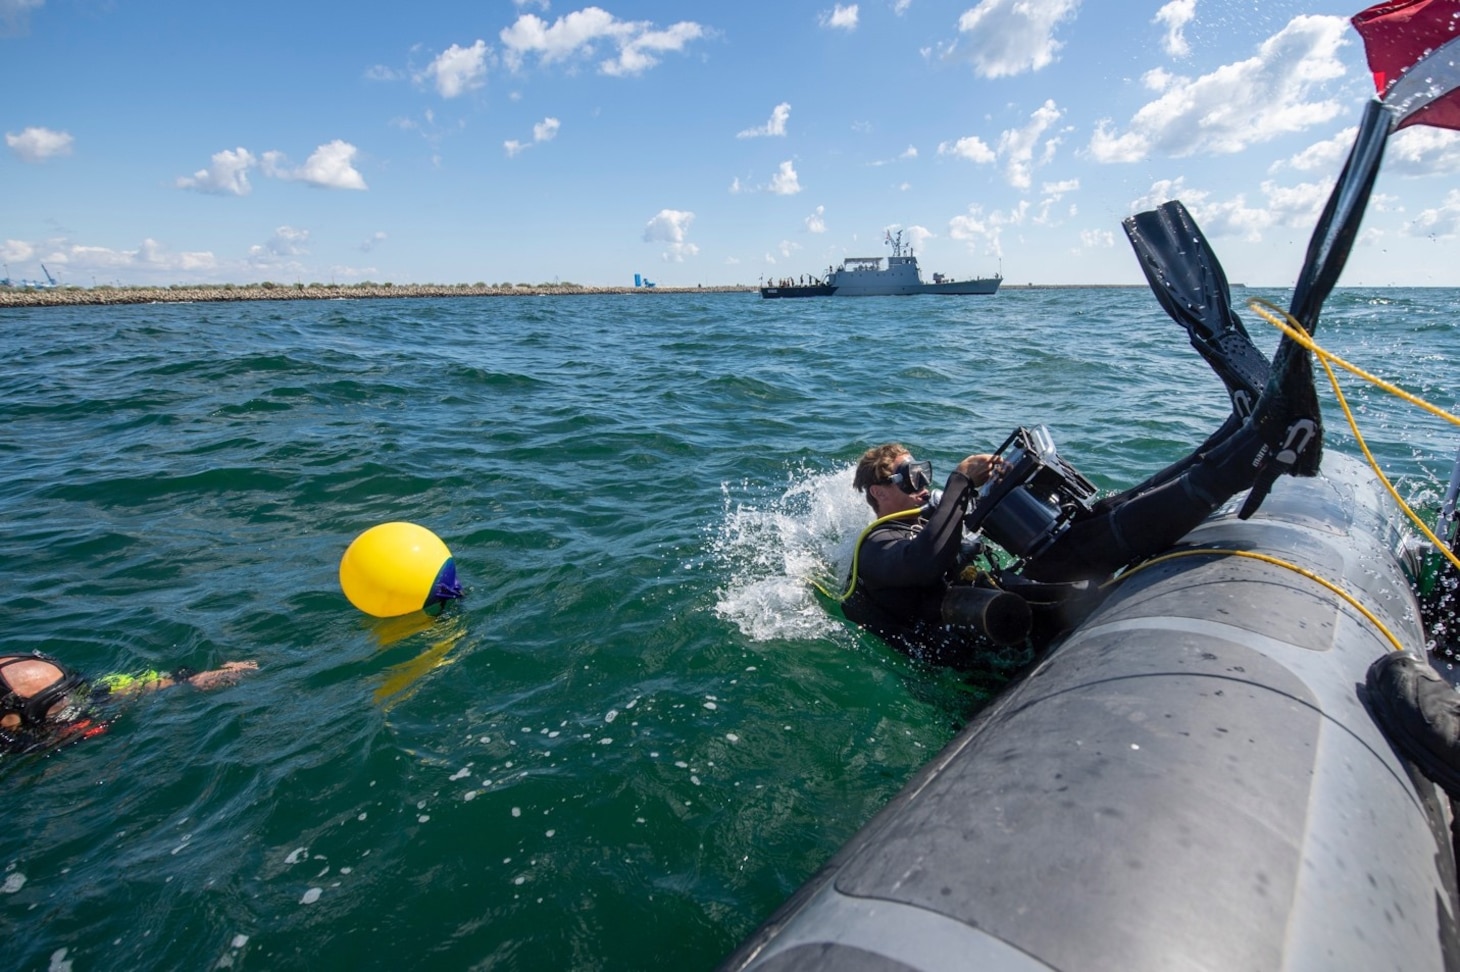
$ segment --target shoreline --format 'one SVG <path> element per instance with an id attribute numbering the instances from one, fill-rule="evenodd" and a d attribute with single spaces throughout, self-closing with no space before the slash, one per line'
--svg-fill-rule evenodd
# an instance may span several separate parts
<path id="1" fill-rule="evenodd" d="M 63 287 L 39 289 L 0 288 L 0 308 L 171 303 L 311 300 L 402 299 L 413 298 L 602 295 L 704 294 L 709 293 L 758 293 L 758 287 L 743 285 L 682 287 L 596 287 L 567 284 L 515 285 L 397 285 L 393 284 L 313 285 L 252 284 L 232 285 L 152 287 Z"/>

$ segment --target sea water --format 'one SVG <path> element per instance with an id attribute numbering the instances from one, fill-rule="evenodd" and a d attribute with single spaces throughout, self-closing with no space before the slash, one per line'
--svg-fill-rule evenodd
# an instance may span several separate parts
<path id="1" fill-rule="evenodd" d="M 1127 486 L 1182 455 L 1224 418 L 1223 388 L 1145 289 L 1007 289 L 995 297 L 768 300 L 745 294 L 250 303 L 0 310 L 0 608 L 5 652 L 43 650 L 90 674 L 255 660 L 258 672 L 219 692 L 175 688 L 125 704 L 108 733 L 41 757 L 0 757 L 6 808 L 0 828 L 0 935 L 9 969 L 691 969 L 712 967 L 902 787 L 988 697 L 956 672 L 922 667 L 834 620 L 810 591 L 810 578 L 840 581 L 869 510 L 850 486 L 853 461 L 868 446 L 896 438 L 945 475 L 964 454 L 992 449 L 1017 425 L 1046 424 L 1067 459 L 1105 491 Z M 1328 302 L 1318 337 L 1333 350 L 1453 411 L 1460 290 L 1341 290 Z M 440 615 L 376 621 L 351 608 L 336 582 L 340 555 L 359 531 L 392 519 L 425 524 L 451 546 L 467 596 Z M 1403 493 L 1433 517 L 1460 437 L 1442 421 L 1347 379 L 1362 432 Z M 1323 390 L 1331 451 L 1357 451 L 1329 390 Z M 1243 309 L 1256 343 L 1271 352 L 1277 332 Z"/>

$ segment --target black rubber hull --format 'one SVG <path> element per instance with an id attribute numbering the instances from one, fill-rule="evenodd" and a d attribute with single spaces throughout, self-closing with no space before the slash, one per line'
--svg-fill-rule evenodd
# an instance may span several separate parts
<path id="1" fill-rule="evenodd" d="M 1178 559 L 1132 576 L 1032 674 L 985 710 L 724 965 L 734 969 L 959 969 L 1160 972 L 1176 969 L 1441 969 L 1457 963 L 1456 887 L 1447 802 L 1392 751 L 1366 711 L 1362 685 L 1368 664 L 1391 645 L 1359 613 L 1314 581 L 1277 566 L 1241 557 Z M 1296 563 L 1346 589 L 1414 650 L 1423 642 L 1414 600 L 1396 555 L 1390 505 L 1366 469 L 1347 457 L 1329 456 L 1320 480 L 1283 480 L 1250 522 L 1220 513 L 1189 535 L 1187 544 L 1255 550 Z"/>

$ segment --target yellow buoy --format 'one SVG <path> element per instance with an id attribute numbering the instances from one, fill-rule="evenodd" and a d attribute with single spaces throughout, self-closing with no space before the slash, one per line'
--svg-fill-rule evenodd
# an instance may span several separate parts
<path id="1" fill-rule="evenodd" d="M 378 617 L 396 617 L 425 609 L 461 595 L 452 555 L 443 541 L 428 529 L 409 522 L 391 522 L 374 526 L 358 536 L 349 546 L 342 557 L 339 573 L 342 590 L 353 605 L 363 612 Z"/>

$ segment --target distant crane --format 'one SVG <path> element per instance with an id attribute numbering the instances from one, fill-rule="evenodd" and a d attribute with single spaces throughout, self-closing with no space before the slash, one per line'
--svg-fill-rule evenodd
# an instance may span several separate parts
<path id="1" fill-rule="evenodd" d="M 53 289 L 59 287 L 59 283 L 56 279 L 42 263 L 41 267 L 46 281 L 21 279 L 12 281 L 8 275 L 8 264 L 5 265 L 7 276 L 0 279 L 0 286 L 23 289 L 32 289 L 36 290 Z"/>

